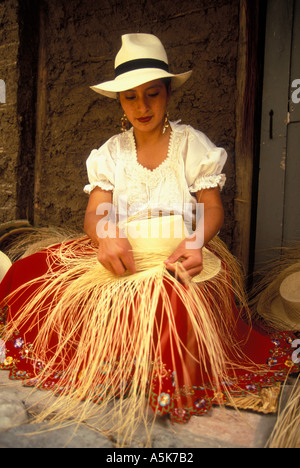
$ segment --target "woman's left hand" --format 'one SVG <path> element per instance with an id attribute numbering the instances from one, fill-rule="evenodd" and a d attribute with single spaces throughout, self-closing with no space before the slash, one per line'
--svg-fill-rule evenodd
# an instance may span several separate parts
<path id="1" fill-rule="evenodd" d="M 175 264 L 179 261 L 184 269 L 189 275 L 191 277 L 198 275 L 203 269 L 203 265 L 202 248 L 192 248 L 187 244 L 192 243 L 190 239 L 186 239 L 181 242 L 177 248 L 169 258 L 165 260 L 166 268 L 171 271 L 175 273 L 176 272 L 180 275 L 180 269 L 177 269 Z"/>

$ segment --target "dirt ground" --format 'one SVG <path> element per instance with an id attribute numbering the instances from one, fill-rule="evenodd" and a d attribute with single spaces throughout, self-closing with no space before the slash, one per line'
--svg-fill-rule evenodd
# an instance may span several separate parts
<path id="1" fill-rule="evenodd" d="M 67 427 L 56 426 L 50 432 L 45 423 L 35 424 L 32 419 L 32 415 L 40 411 L 47 402 L 47 397 L 44 392 L 23 387 L 21 382 L 8 381 L 8 372 L 0 371 L 0 448 L 105 448 L 111 451 L 116 448 L 116 444 L 112 437 L 107 437 L 99 430 L 92 429 L 87 422 L 77 427 L 74 423 Z M 195 462 L 197 455 L 197 449 L 204 448 L 264 448 L 268 447 L 271 435 L 277 419 L 277 414 L 265 414 L 248 411 L 237 412 L 233 409 L 219 408 L 215 407 L 206 416 L 192 417 L 188 424 L 173 424 L 166 418 L 156 420 L 151 436 L 151 448 L 156 449 L 167 449 L 171 451 L 194 452 Z M 149 442 L 144 430 L 140 427 L 132 440 L 126 448 L 139 449 L 145 448 Z M 292 387 L 293 381 L 283 389 L 281 400 L 281 409 L 285 406 Z"/>

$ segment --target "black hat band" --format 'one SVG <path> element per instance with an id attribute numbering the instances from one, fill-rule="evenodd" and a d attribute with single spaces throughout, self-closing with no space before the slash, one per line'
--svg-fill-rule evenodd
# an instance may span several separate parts
<path id="1" fill-rule="evenodd" d="M 155 59 L 136 59 L 120 64 L 115 70 L 115 78 L 121 75 L 130 71 L 146 68 L 156 68 L 161 69 L 167 72 L 169 71 L 169 67 L 167 63 L 163 61 Z"/>

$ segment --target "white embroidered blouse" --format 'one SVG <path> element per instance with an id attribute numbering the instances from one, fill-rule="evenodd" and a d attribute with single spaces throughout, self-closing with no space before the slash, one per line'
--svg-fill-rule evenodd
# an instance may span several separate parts
<path id="1" fill-rule="evenodd" d="M 225 150 L 217 147 L 210 141 L 206 135 L 190 126 L 181 124 L 177 122 L 170 122 L 171 132 L 167 157 L 154 171 L 144 167 L 138 161 L 133 129 L 114 136 L 98 149 L 93 150 L 87 160 L 87 169 L 89 184 L 84 187 L 84 192 L 89 193 L 96 187 L 113 192 L 113 203 L 116 213 L 127 210 L 127 216 L 131 216 L 144 209 L 169 209 L 183 212 L 185 204 L 196 205 L 196 200 L 193 194 L 202 189 L 217 187 L 223 188 L 226 178 L 222 171 L 228 155 Z"/>

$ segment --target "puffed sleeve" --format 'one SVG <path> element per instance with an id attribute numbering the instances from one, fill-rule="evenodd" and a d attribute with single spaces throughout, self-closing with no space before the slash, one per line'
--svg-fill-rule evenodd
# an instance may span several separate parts
<path id="1" fill-rule="evenodd" d="M 186 145 L 185 152 L 185 170 L 186 178 L 190 192 L 194 193 L 202 189 L 206 189 L 216 187 L 218 186 L 222 190 L 226 180 L 226 176 L 222 171 L 227 159 L 227 154 L 225 150 L 214 145 L 205 134 L 188 126 L 187 131 Z"/>
<path id="2" fill-rule="evenodd" d="M 115 182 L 115 170 L 116 148 L 116 142 L 114 137 L 113 137 L 98 149 L 94 149 L 90 154 L 86 162 L 87 172 L 89 184 L 84 186 L 84 192 L 90 194 L 93 189 L 99 186 L 101 189 L 109 191 L 114 190 Z"/>

